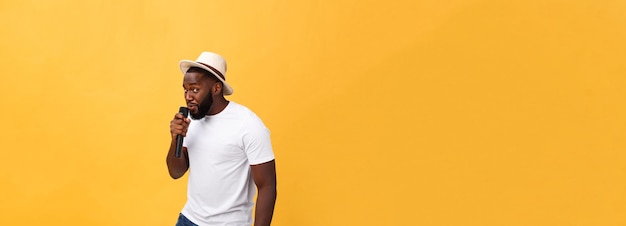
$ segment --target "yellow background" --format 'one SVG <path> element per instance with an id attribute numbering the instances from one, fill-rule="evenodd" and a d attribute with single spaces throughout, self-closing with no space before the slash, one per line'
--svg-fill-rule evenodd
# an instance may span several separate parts
<path id="1" fill-rule="evenodd" d="M 626 106 L 626 65 L 626 4 L 619 0 L 556 1 L 440 0 L 388 1 L 4 1 L 0 2 L 0 81 L 2 133 L 0 225 L 173 225 L 186 199 L 186 177 L 176 181 L 169 178 L 164 158 L 169 144 L 169 121 L 184 102 L 178 60 L 195 59 L 202 50 L 220 52 L 228 61 L 227 79 L 236 91 L 230 98 L 253 109 L 271 130 L 279 174 L 279 190 L 274 225 L 626 225 Z"/>

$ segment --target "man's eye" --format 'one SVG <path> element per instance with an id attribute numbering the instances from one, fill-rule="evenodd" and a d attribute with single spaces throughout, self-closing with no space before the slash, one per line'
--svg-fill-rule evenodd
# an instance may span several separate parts
<path id="1" fill-rule="evenodd" d="M 195 88 L 191 90 L 195 93 L 198 93 L 199 91 L 199 89 L 197 88 Z"/>

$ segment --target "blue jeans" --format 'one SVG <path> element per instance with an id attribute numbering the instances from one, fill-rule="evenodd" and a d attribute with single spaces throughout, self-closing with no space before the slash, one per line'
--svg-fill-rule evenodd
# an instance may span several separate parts
<path id="1" fill-rule="evenodd" d="M 178 220 L 175 226 L 198 226 L 198 225 L 192 222 L 188 219 L 181 213 L 180 212 Z"/>

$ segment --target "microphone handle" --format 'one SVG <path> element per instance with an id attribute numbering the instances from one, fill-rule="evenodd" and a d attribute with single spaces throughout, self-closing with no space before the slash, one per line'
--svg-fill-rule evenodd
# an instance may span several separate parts
<path id="1" fill-rule="evenodd" d="M 180 159 L 182 150 L 183 136 L 181 135 L 177 135 L 176 140 L 176 144 L 175 157 Z"/>
<path id="2" fill-rule="evenodd" d="M 180 158 L 181 156 L 183 140 L 183 136 L 181 135 L 177 135 L 176 140 L 176 145 L 175 156 L 176 158 Z M 180 113 L 186 118 L 188 117 L 189 109 L 185 107 L 180 107 L 179 112 Z"/>

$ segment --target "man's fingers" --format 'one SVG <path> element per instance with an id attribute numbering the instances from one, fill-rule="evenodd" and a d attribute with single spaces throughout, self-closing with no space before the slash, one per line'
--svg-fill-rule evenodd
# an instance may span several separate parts
<path id="1" fill-rule="evenodd" d="M 190 123 L 190 119 L 189 118 L 185 118 L 182 114 L 178 113 L 177 113 L 174 118 L 171 122 L 170 128 L 173 135 L 177 135 L 179 134 L 185 136 L 186 136 L 187 130 L 188 127 Z"/>

